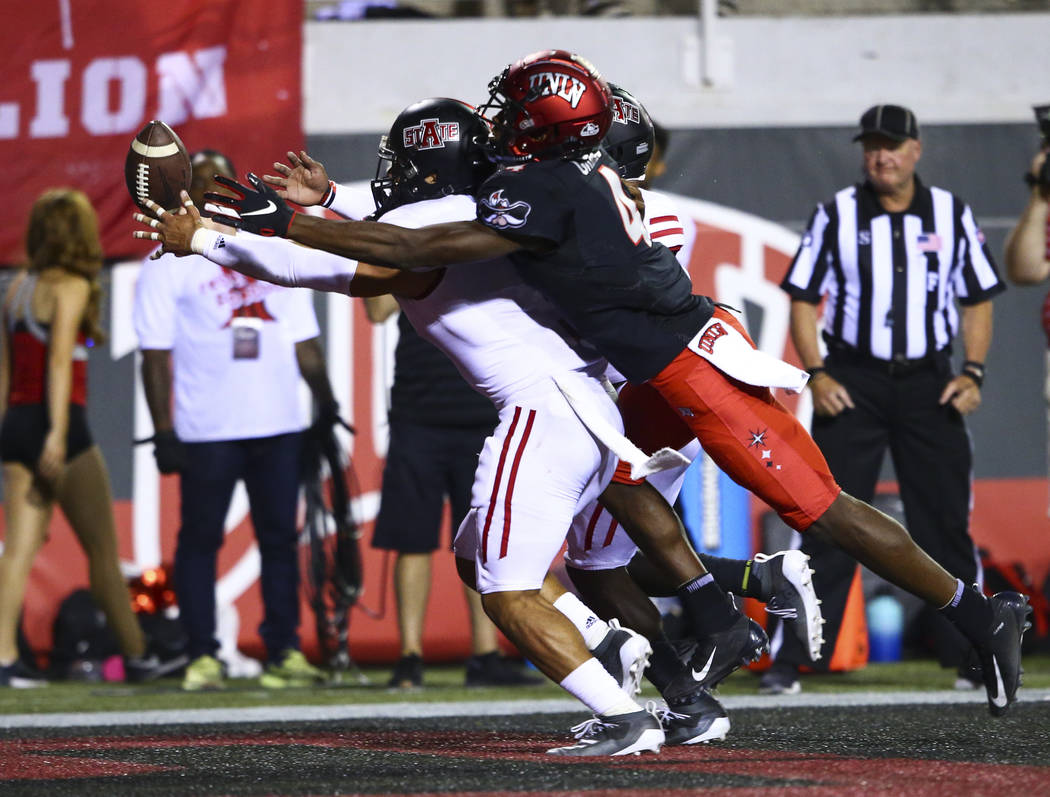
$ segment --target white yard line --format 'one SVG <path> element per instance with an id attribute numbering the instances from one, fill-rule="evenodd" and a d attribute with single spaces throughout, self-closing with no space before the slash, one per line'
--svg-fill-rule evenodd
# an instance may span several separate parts
<path id="1" fill-rule="evenodd" d="M 570 699 L 548 699 L 537 701 L 494 701 L 421 703 L 409 702 L 323 706 L 290 706 L 172 710 L 129 711 L 0 715 L 0 729 L 96 727 L 240 723 L 272 723 L 390 718 L 394 719 L 543 713 L 585 713 L 579 703 Z M 896 691 L 891 692 L 817 693 L 783 696 L 732 696 L 720 700 L 727 709 L 823 707 L 985 703 L 984 692 L 932 691 Z M 1050 702 L 1050 689 L 1023 690 L 1019 697 L 1020 702 Z"/>

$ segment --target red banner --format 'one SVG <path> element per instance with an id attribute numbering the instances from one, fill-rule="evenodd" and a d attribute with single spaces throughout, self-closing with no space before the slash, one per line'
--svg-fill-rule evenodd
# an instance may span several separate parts
<path id="1" fill-rule="evenodd" d="M 29 209 L 39 192 L 51 186 L 73 186 L 87 193 L 98 213 L 107 257 L 142 254 L 148 247 L 131 237 L 133 204 L 124 185 L 123 164 L 132 138 L 151 118 L 164 120 L 178 133 L 190 151 L 211 147 L 227 153 L 242 176 L 248 170 L 264 170 L 286 150 L 301 148 L 301 47 L 303 6 L 301 0 L 271 0 L 265 4 L 246 0 L 172 0 L 152 4 L 129 0 L 56 0 L 21 5 L 16 19 L 0 27 L 0 48 L 4 53 L 6 79 L 0 90 L 0 155 L 10 175 L 6 224 L 0 230 L 0 263 L 18 263 L 23 257 L 23 236 Z"/>

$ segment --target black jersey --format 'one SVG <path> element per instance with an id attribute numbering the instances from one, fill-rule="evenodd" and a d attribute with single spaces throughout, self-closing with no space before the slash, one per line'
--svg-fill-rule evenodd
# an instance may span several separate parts
<path id="1" fill-rule="evenodd" d="M 553 247 L 545 254 L 523 249 L 510 255 L 524 281 L 547 294 L 581 338 L 591 342 L 630 382 L 642 382 L 657 374 L 680 353 L 710 318 L 714 309 L 711 299 L 693 294 L 690 280 L 670 250 L 651 243 L 643 219 L 624 190 L 612 160 L 597 151 L 580 159 L 542 161 L 501 169 L 482 184 L 477 197 L 478 221 L 498 231 L 548 243 Z"/>

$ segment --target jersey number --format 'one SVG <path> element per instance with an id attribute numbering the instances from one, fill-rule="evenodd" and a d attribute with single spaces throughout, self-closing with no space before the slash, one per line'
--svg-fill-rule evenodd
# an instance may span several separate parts
<path id="1" fill-rule="evenodd" d="M 647 245 L 651 245 L 651 239 L 641 214 L 638 210 L 633 199 L 625 192 L 619 174 L 606 165 L 600 165 L 597 171 L 608 184 L 625 230 L 632 243 L 636 245 L 643 239 Z"/>

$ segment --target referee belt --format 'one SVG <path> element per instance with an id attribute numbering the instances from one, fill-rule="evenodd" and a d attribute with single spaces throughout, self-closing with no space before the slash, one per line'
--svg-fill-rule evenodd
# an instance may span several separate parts
<path id="1" fill-rule="evenodd" d="M 832 362 L 858 366 L 881 372 L 893 377 L 902 377 L 925 371 L 935 371 L 948 368 L 951 354 L 950 347 L 946 347 L 932 354 L 919 358 L 908 358 L 901 354 L 896 355 L 890 360 L 879 358 L 861 351 L 837 339 L 824 335 L 828 348 L 829 356 Z"/>

